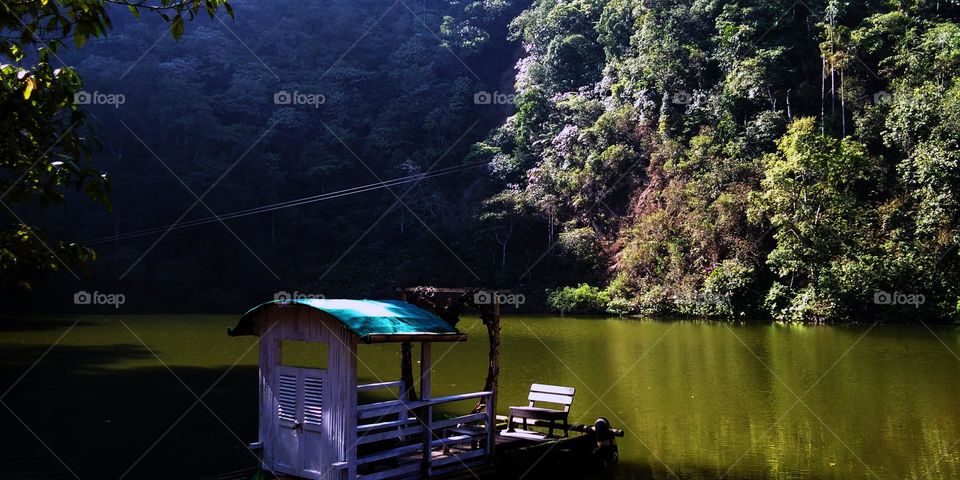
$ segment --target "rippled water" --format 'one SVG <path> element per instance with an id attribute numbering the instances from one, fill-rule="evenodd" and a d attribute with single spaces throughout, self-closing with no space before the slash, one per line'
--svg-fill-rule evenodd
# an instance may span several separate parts
<path id="1" fill-rule="evenodd" d="M 955 329 L 893 326 L 796 326 L 545 317 L 504 318 L 500 407 L 524 403 L 530 382 L 562 384 L 578 388 L 571 415 L 586 424 L 603 415 L 628 433 L 620 442 L 622 463 L 612 475 L 618 478 L 960 478 L 960 358 L 960 336 Z M 73 478 L 68 469 L 82 478 L 157 478 L 161 477 L 196 478 L 242 469 L 254 463 L 243 443 L 256 438 L 256 352 L 252 338 L 229 338 L 224 333 L 236 316 L 99 316 L 0 320 L 0 397 L 10 410 L 0 409 L 0 468 L 6 478 Z M 470 342 L 435 346 L 434 393 L 441 394 L 480 390 L 485 372 L 486 334 L 478 319 L 465 319 L 460 327 L 471 334 Z M 397 378 L 399 371 L 397 345 L 361 346 L 361 375 L 369 380 Z"/>

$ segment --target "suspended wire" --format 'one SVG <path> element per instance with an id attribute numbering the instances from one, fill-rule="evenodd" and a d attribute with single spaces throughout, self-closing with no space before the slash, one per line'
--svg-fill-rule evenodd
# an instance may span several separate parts
<path id="1" fill-rule="evenodd" d="M 334 199 L 419 181 L 455 173 L 479 167 L 489 163 L 484 161 L 474 163 L 447 167 L 423 174 L 415 174 L 322 194 L 305 197 L 227 213 L 163 226 L 159 226 L 90 240 L 82 243 L 86 245 L 94 245 L 144 236 L 172 230 L 197 226 L 212 223 L 289 208 L 322 201 Z"/>
<path id="2" fill-rule="evenodd" d="M 449 167 L 425 174 L 415 174 L 386 181 L 378 182 L 328 193 L 316 195 L 228 213 L 164 226 L 160 226 L 91 240 L 85 243 L 91 245 L 148 235 L 165 231 L 201 225 L 245 216 L 258 214 L 302 205 L 366 192 L 454 173 L 481 166 L 484 162 L 476 162 L 478 163 Z"/>

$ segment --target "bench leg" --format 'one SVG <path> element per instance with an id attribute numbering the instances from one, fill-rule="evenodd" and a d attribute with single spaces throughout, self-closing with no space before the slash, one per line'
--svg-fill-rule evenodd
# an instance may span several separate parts
<path id="1" fill-rule="evenodd" d="M 567 418 L 564 418 L 564 423 L 563 427 L 564 433 L 564 437 L 567 438 L 568 436 L 569 428 L 569 424 Z"/>
<path id="2" fill-rule="evenodd" d="M 554 426 L 555 421 L 552 418 L 550 421 L 550 425 L 548 429 L 548 437 L 552 437 L 553 436 Z"/>
<path id="3" fill-rule="evenodd" d="M 507 432 L 511 432 L 511 433 L 515 431 L 513 425 L 513 417 L 511 414 L 508 418 L 508 425 Z"/>

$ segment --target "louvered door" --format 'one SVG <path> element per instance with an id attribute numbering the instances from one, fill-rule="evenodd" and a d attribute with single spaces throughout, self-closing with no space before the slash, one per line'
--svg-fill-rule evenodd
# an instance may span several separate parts
<path id="1" fill-rule="evenodd" d="M 278 472 L 296 475 L 300 472 L 299 426 L 298 401 L 299 393 L 300 375 L 297 368 L 279 366 L 276 371 L 273 391 L 276 419 L 275 423 L 276 449 L 274 456 L 274 467 Z"/>
<path id="2" fill-rule="evenodd" d="M 332 478 L 329 469 L 328 447 L 324 433 L 325 395 L 326 370 L 302 369 L 303 377 L 302 402 L 302 426 L 300 438 L 301 462 L 301 477 L 318 479 L 327 474 L 325 478 Z"/>
<path id="3" fill-rule="evenodd" d="M 280 422 L 286 424 L 292 428 L 297 419 L 297 401 L 298 379 L 296 373 L 281 373 L 278 378 L 277 391 L 277 416 Z"/>
<path id="4" fill-rule="evenodd" d="M 327 471 L 326 446 L 323 432 L 326 370 L 280 366 L 277 370 L 274 390 L 275 394 L 277 437 L 279 441 L 275 467 L 279 472 L 291 474 L 304 478 L 319 478 Z"/>
<path id="5" fill-rule="evenodd" d="M 314 375 L 313 372 L 304 371 L 303 404 L 303 426 L 318 427 L 322 426 L 323 414 L 323 375 Z"/>

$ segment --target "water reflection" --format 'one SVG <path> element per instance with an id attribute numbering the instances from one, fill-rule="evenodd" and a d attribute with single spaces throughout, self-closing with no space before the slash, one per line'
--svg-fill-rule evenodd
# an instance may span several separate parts
<path id="1" fill-rule="evenodd" d="M 580 421 L 587 422 L 604 415 L 629 432 L 621 442 L 623 455 L 620 478 L 752 478 L 960 478 L 955 442 L 959 441 L 960 362 L 926 328 L 894 326 L 817 327 L 699 322 L 669 322 L 604 319 L 515 317 L 505 319 L 500 406 L 523 403 L 528 384 L 535 381 L 575 386 L 578 390 L 572 413 Z M 439 388 L 449 387 L 450 393 L 478 387 L 483 374 L 484 337 L 480 326 L 470 343 L 453 346 L 436 371 Z M 368 365 L 389 373 L 394 357 L 385 350 L 365 353 Z M 943 329 L 936 332 L 951 347 L 959 342 L 955 330 Z M 477 379 L 473 385 L 464 385 L 465 379 Z"/>
<path id="2" fill-rule="evenodd" d="M 623 461 L 616 478 L 903 478 L 930 479 L 960 478 L 960 381 L 960 362 L 946 347 L 960 351 L 960 337 L 954 329 L 936 329 L 939 340 L 924 327 L 870 326 L 822 327 L 539 317 L 511 317 L 504 319 L 500 408 L 523 403 L 531 381 L 576 386 L 572 417 L 587 424 L 602 415 L 629 433 L 620 442 Z M 237 320 L 232 316 L 132 316 L 124 317 L 85 317 L 4 400 L 82 476 L 118 476 L 182 414 L 194 399 L 119 321 L 127 323 L 194 391 L 203 392 L 240 359 L 229 375 L 211 392 L 208 401 L 226 424 L 246 438 L 256 434 L 256 351 L 250 338 L 229 338 L 223 332 Z M 133 473 L 140 479 L 187 472 L 216 473 L 245 467 L 250 460 L 240 441 L 200 406 L 180 422 Z M 439 395 L 481 389 L 486 369 L 486 334 L 478 319 L 465 319 L 460 327 L 471 334 L 471 342 L 435 346 L 434 392 Z M 77 319 L 45 318 L 35 324 L 19 319 L 0 328 L 0 389 L 5 390 Z M 13 418 L 0 411 L 4 451 L 21 460 L 3 467 L 18 475 L 35 474 L 48 478 L 68 476 Z M 387 380 L 399 377 L 399 348 L 395 345 L 361 346 L 361 377 Z M 199 448 L 204 456 L 190 456 Z"/>

